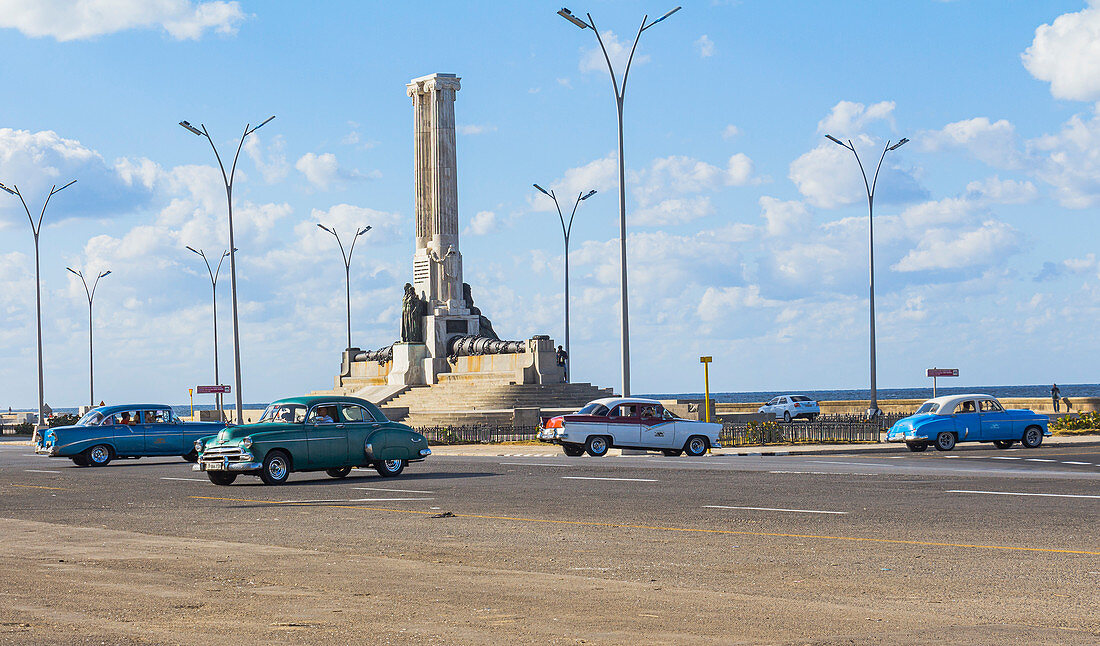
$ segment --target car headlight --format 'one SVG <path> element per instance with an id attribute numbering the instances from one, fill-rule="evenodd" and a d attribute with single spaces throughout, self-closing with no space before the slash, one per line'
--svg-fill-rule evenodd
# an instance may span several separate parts
<path id="1" fill-rule="evenodd" d="M 247 436 L 242 439 L 240 443 L 243 448 L 248 449 L 252 446 L 253 442 L 251 436 Z"/>
<path id="2" fill-rule="evenodd" d="M 194 449 L 196 453 L 201 453 L 204 451 L 205 445 L 201 440 L 196 440 L 194 443 Z"/>

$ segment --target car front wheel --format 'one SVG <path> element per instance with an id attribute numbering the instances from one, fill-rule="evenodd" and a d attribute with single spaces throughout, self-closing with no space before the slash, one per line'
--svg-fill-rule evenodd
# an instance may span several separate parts
<path id="1" fill-rule="evenodd" d="M 1011 447 L 1015 442 L 1011 440 L 995 440 L 993 443 L 997 448 L 1002 449 L 1007 449 Z"/>
<path id="2" fill-rule="evenodd" d="M 340 468 L 330 469 L 326 470 L 326 474 L 333 478 L 339 479 L 345 477 L 350 474 L 351 467 L 342 467 Z"/>
<path id="3" fill-rule="evenodd" d="M 791 415 L 789 411 L 784 411 L 783 416 L 784 421 L 788 423 L 791 422 L 792 418 Z"/>
<path id="4" fill-rule="evenodd" d="M 198 461 L 198 456 L 197 451 L 193 450 L 188 453 L 181 456 L 181 458 L 187 462 L 194 463 Z"/>
<path id="5" fill-rule="evenodd" d="M 683 450 L 679 449 L 666 449 L 662 451 L 664 456 L 671 457 L 678 457 L 683 454 Z"/>
<path id="6" fill-rule="evenodd" d="M 691 436 L 688 440 L 684 447 L 684 451 L 690 456 L 695 457 L 699 457 L 703 455 L 707 452 L 708 446 L 706 439 L 700 436 Z"/>
<path id="7" fill-rule="evenodd" d="M 602 436 L 590 436 L 586 442 L 585 446 L 585 450 L 591 457 L 602 457 L 608 452 L 609 446 L 607 439 Z"/>
<path id="8" fill-rule="evenodd" d="M 83 452 L 71 458 L 74 464 L 79 467 L 88 467 L 89 463 L 87 457 Z"/>
<path id="9" fill-rule="evenodd" d="M 107 465 L 113 457 L 111 448 L 106 445 L 97 445 L 90 448 L 85 451 L 85 460 L 92 466 L 97 467 Z"/>
<path id="10" fill-rule="evenodd" d="M 583 447 L 571 444 L 562 444 L 562 448 L 565 455 L 569 457 L 579 457 L 584 454 L 584 449 Z"/>
<path id="11" fill-rule="evenodd" d="M 1043 435 L 1042 431 L 1039 427 L 1034 426 L 1026 428 L 1022 441 L 1023 446 L 1030 449 L 1039 447 L 1043 440 Z"/>
<path id="12" fill-rule="evenodd" d="M 288 479 L 290 472 L 290 460 L 286 453 L 280 450 L 273 450 L 267 454 L 263 462 L 260 474 L 261 480 L 268 485 L 279 485 L 284 483 Z"/>
<path id="13" fill-rule="evenodd" d="M 924 442 L 912 442 L 907 444 L 908 449 L 912 452 L 922 452 L 926 450 L 928 445 Z"/>
<path id="14" fill-rule="evenodd" d="M 221 486 L 230 486 L 236 479 L 238 474 L 230 472 L 218 471 L 209 471 L 207 472 L 209 480 L 214 484 Z"/>
<path id="15" fill-rule="evenodd" d="M 938 434 L 935 443 L 935 448 L 940 451 L 950 451 L 956 446 L 956 438 L 954 434 L 947 431 L 943 431 Z"/>
<path id="16" fill-rule="evenodd" d="M 393 477 L 397 476 L 402 472 L 406 465 L 406 460 L 386 460 L 378 463 L 375 468 L 382 477 Z"/>

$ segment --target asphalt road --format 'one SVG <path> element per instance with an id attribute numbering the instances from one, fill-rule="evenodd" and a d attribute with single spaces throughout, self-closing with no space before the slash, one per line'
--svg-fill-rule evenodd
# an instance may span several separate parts
<path id="1" fill-rule="evenodd" d="M 1100 636 L 1100 446 L 1046 447 L 1035 450 L 964 447 L 948 453 L 846 455 L 568 458 L 542 446 L 493 457 L 434 456 L 390 480 L 360 469 L 341 481 L 319 474 L 295 474 L 280 488 L 243 476 L 231 487 L 214 486 L 179 459 L 125 460 L 95 470 L 32 455 L 25 445 L 0 445 L 0 594 L 0 643 L 208 643 L 212 633 L 243 643 L 497 643 L 961 643 L 1096 644 Z"/>

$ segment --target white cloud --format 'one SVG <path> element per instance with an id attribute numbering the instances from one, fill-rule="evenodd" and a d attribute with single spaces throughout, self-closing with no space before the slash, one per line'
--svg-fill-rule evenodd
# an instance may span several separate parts
<path id="1" fill-rule="evenodd" d="M 479 135 L 496 131 L 498 127 L 490 125 L 466 124 L 457 126 L 456 131 L 457 129 L 458 134 L 467 135 Z"/>
<path id="2" fill-rule="evenodd" d="M 724 139 L 730 139 L 740 134 L 741 130 L 736 126 L 732 124 L 728 124 L 723 131 L 722 135 Z"/>
<path id="3" fill-rule="evenodd" d="M 654 226 L 671 225 L 685 223 L 713 214 L 715 210 L 708 196 L 697 196 L 692 198 L 673 198 L 665 199 L 640 209 L 632 210 L 629 215 L 631 223 L 642 226 Z"/>
<path id="4" fill-rule="evenodd" d="M 305 153 L 295 164 L 295 168 L 304 175 L 311 185 L 320 190 L 327 190 L 331 188 L 339 188 L 347 182 L 368 179 L 378 179 L 381 175 L 377 170 L 364 174 L 357 170 L 348 170 L 340 166 L 335 155 L 331 153 L 324 153 L 319 155 L 314 153 Z"/>
<path id="5" fill-rule="evenodd" d="M 572 84 L 570 78 L 557 78 L 556 81 L 558 85 L 568 89 L 572 89 Z"/>
<path id="6" fill-rule="evenodd" d="M 1100 160 L 1095 153 L 1100 147 L 1100 114 L 1095 106 L 1093 115 L 1087 120 L 1078 115 L 1071 117 L 1057 134 L 1047 135 L 1028 141 L 1028 149 L 1031 154 L 1032 171 L 1037 177 L 1054 187 L 1054 194 L 1062 205 L 1071 208 L 1087 208 L 1100 203 Z"/>
<path id="7" fill-rule="evenodd" d="M 1100 100 L 1100 11 L 1095 0 L 1090 0 L 1088 7 L 1078 12 L 1064 14 L 1055 19 L 1052 24 L 1041 25 L 1036 29 L 1034 40 L 1021 56 L 1025 68 L 1037 79 L 1050 82 L 1052 95 L 1057 98 L 1086 101 Z"/>
<path id="8" fill-rule="evenodd" d="M 825 141 L 812 150 L 802 155 L 790 164 L 789 177 L 812 205 L 822 208 L 833 208 L 866 200 L 866 187 L 858 166 L 850 151 L 829 141 Z M 912 171 L 897 164 L 889 156 L 883 163 L 876 188 L 876 202 L 890 202 L 907 201 L 924 197 L 927 193 L 920 185 Z M 875 161 L 869 161 L 868 157 L 876 147 L 880 153 L 882 143 L 865 135 L 852 138 L 856 149 L 865 151 L 862 157 L 870 182 L 873 177 Z"/>
<path id="9" fill-rule="evenodd" d="M 626 67 L 632 42 L 621 42 L 614 32 L 607 30 L 600 34 L 605 49 L 618 77 Z M 607 72 L 607 63 L 603 53 L 598 43 L 592 48 L 582 48 L 582 55 L 579 65 L 580 72 Z M 647 55 L 643 55 L 635 52 L 632 66 L 647 63 L 651 58 Z"/>
<path id="10" fill-rule="evenodd" d="M 289 172 L 289 165 L 285 151 L 286 145 L 282 135 L 278 135 L 272 138 L 271 143 L 265 148 L 259 135 L 254 135 L 244 143 L 244 149 L 260 171 L 265 181 L 269 184 L 274 184 L 286 178 Z"/>
<path id="11" fill-rule="evenodd" d="M 861 132 L 866 126 L 875 121 L 884 120 L 892 122 L 892 113 L 896 106 L 894 101 L 885 101 L 873 104 L 868 107 L 861 103 L 846 101 L 840 101 L 832 109 L 829 115 L 818 124 L 818 131 L 823 134 L 829 134 L 842 139 L 853 137 Z"/>
<path id="12" fill-rule="evenodd" d="M 1031 181 L 1001 180 L 997 175 L 980 181 L 973 181 L 967 184 L 966 191 L 968 198 L 988 203 L 1005 204 L 1020 204 L 1030 202 L 1036 199 L 1039 191 Z"/>
<path id="13" fill-rule="evenodd" d="M 634 193 L 640 204 L 648 206 L 671 195 L 711 191 L 728 186 L 743 186 L 757 181 L 753 176 L 753 161 L 741 152 L 730 157 L 725 169 L 690 157 L 677 155 L 655 159 L 646 170 L 630 172 L 629 181 L 635 185 Z"/>
<path id="14" fill-rule="evenodd" d="M 496 214 L 491 211 L 479 211 L 470 221 L 464 233 L 471 235 L 484 235 L 493 231 L 497 224 Z"/>
<path id="15" fill-rule="evenodd" d="M 938 151 L 959 148 L 966 150 L 977 159 L 992 166 L 1002 168 L 1014 168 L 1020 165 L 1020 154 L 1017 149 L 1015 127 L 1004 118 L 993 123 L 986 116 L 947 124 L 942 130 L 923 133 L 917 137 L 921 149 L 928 151 Z"/>
<path id="16" fill-rule="evenodd" d="M 582 166 L 568 169 L 563 176 L 548 185 L 540 184 L 545 188 L 554 192 L 558 197 L 559 203 L 565 208 L 566 202 L 572 203 L 576 196 L 594 189 L 601 193 L 613 192 L 618 186 L 618 168 L 616 155 L 610 154 L 605 157 L 597 159 Z M 556 212 L 553 201 L 532 189 L 532 193 L 528 199 L 532 210 L 542 212 L 547 211 Z"/>
<path id="17" fill-rule="evenodd" d="M 237 1 L 221 1 L 193 2 L 189 0 L 35 0 L 28 2 L 17 0 L 0 0 L 0 27 L 15 28 L 28 37 L 51 37 L 62 42 L 89 38 L 134 29 L 162 28 L 176 40 L 195 40 L 211 29 L 220 34 L 231 35 L 236 33 L 238 25 L 246 17 Z"/>
<path id="18" fill-rule="evenodd" d="M 808 233 L 808 229 L 812 223 L 812 219 L 804 204 L 797 201 L 783 201 L 767 196 L 763 196 L 759 199 L 759 203 L 762 208 L 762 216 L 766 221 L 766 231 L 768 236 L 783 236 L 798 233 Z"/>
<path id="19" fill-rule="evenodd" d="M 701 58 L 705 58 L 713 56 L 716 52 L 716 47 L 712 40 L 705 34 L 698 39 L 693 43 L 698 51 Z"/>
<path id="20" fill-rule="evenodd" d="M 715 287 L 707 287 L 701 298 L 697 307 L 697 314 L 704 321 L 713 322 L 722 320 L 728 317 L 738 315 L 740 310 L 782 306 L 781 302 L 767 299 L 761 296 L 760 286 L 756 285 L 747 286 Z"/>
<path id="21" fill-rule="evenodd" d="M 982 223 L 980 227 L 960 233 L 955 231 L 940 229 L 929 230 L 914 249 L 892 267 L 895 271 L 908 272 L 931 270 L 954 270 L 981 264 L 990 263 L 1000 256 L 1010 253 L 1018 246 L 1018 236 L 1016 231 L 1006 223 L 990 220 Z"/>

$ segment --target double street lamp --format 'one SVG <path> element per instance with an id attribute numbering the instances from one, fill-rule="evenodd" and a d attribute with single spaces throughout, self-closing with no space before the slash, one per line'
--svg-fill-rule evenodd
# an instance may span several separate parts
<path id="1" fill-rule="evenodd" d="M 88 303 L 89 315 L 89 406 L 94 408 L 94 381 L 93 358 L 93 329 L 92 308 L 95 290 L 100 279 L 110 274 L 110 270 L 99 273 L 95 279 L 90 291 L 85 278 L 81 271 L 67 267 L 68 271 L 80 277 L 86 293 Z"/>
<path id="2" fill-rule="evenodd" d="M 41 291 L 39 242 L 41 226 L 45 211 L 50 199 L 55 194 L 74 184 L 78 180 L 73 180 L 58 189 L 54 184 L 42 207 L 37 223 L 33 218 L 26 203 L 17 186 L 13 184 L 10 188 L 0 182 L 0 188 L 10 194 L 19 197 L 31 224 L 35 247 L 36 308 L 37 324 L 37 351 L 38 373 L 38 420 L 37 425 L 39 429 L 45 424 L 44 413 L 44 388 L 42 338 Z"/>
<path id="3" fill-rule="evenodd" d="M 635 50 L 642 32 L 662 21 L 682 8 L 678 6 L 652 22 L 648 22 L 648 15 L 644 16 L 631 48 L 621 84 L 618 82 L 606 48 L 590 14 L 586 14 L 587 22 L 573 14 L 564 7 L 557 13 L 580 29 L 591 28 L 595 34 L 605 58 L 612 81 L 616 103 L 618 123 L 618 159 L 619 183 L 621 290 L 622 396 L 630 396 L 630 386 L 627 267 L 625 184 L 623 135 L 623 109 L 626 83 Z"/>
<path id="4" fill-rule="evenodd" d="M 236 248 L 234 240 L 232 189 L 236 166 L 245 138 L 276 117 L 273 115 L 253 128 L 246 124 L 233 160 L 230 172 L 227 174 L 217 149 L 205 126 L 200 123 L 200 128 L 196 128 L 187 121 L 182 121 L 178 124 L 193 134 L 207 138 L 213 150 L 221 170 L 226 191 L 228 207 L 228 221 L 230 260 L 231 297 L 235 374 L 234 384 L 236 400 L 236 423 L 243 423 L 243 401 L 241 389 L 241 369 L 239 335 L 237 291 L 236 286 L 235 256 Z"/>
<path id="5" fill-rule="evenodd" d="M 870 379 L 871 401 L 867 413 L 869 418 L 876 418 L 880 413 L 877 401 L 877 375 L 875 321 L 875 279 L 873 241 L 873 205 L 875 189 L 880 168 L 886 153 L 897 149 L 909 141 L 906 137 L 895 143 L 888 140 L 881 155 L 872 180 L 868 182 L 867 175 L 854 145 L 851 140 L 844 142 L 831 135 L 824 135 L 835 143 L 851 151 L 855 157 L 865 184 L 869 213 L 869 262 L 870 284 L 869 294 L 870 336 Z"/>
<path id="6" fill-rule="evenodd" d="M 580 201 L 583 201 L 596 194 L 597 190 L 591 190 L 586 193 L 580 191 L 576 200 L 568 224 L 565 220 L 555 194 L 553 190 L 548 191 L 537 184 L 532 184 L 535 188 L 553 200 L 561 222 L 564 239 L 565 253 L 564 257 L 565 297 L 565 356 L 570 357 L 569 296 L 569 240 L 573 221 Z"/>
<path id="7" fill-rule="evenodd" d="M 211 269 L 210 262 L 202 250 L 198 250 L 190 246 L 186 246 L 187 249 L 203 258 L 211 280 L 213 300 L 214 370 L 214 377 L 215 385 L 221 386 L 219 374 L 218 346 L 216 284 L 222 263 L 226 257 L 231 255 L 228 250 L 224 251 L 219 259 L 215 269 Z M 223 393 L 219 392 L 216 395 L 216 403 L 220 418 L 224 420 Z"/>
<path id="8" fill-rule="evenodd" d="M 355 244 L 358 238 L 369 231 L 373 227 L 369 226 L 359 228 L 353 237 L 350 248 L 346 253 L 341 240 L 334 227 L 330 228 L 318 222 L 317 226 L 335 237 L 339 245 L 345 266 L 347 309 L 347 349 L 351 349 L 351 320 L 350 297 L 350 264 Z"/>

